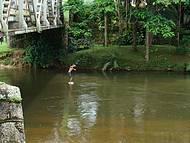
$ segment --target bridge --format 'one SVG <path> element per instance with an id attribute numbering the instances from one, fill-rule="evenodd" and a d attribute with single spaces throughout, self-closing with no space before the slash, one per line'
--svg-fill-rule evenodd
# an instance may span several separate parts
<path id="1" fill-rule="evenodd" d="M 41 32 L 45 30 L 58 28 L 63 26 L 63 22 L 61 20 L 61 13 L 60 8 L 62 4 L 62 0 L 0 0 L 0 32 L 1 32 L 5 33 L 8 37 L 8 35 L 15 35 L 28 33 L 33 32 Z"/>

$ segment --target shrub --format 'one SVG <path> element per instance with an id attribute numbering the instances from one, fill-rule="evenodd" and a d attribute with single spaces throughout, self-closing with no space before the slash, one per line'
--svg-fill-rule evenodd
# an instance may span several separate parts
<path id="1" fill-rule="evenodd" d="M 114 42 L 115 44 L 120 45 L 131 45 L 133 41 L 131 40 L 133 40 L 132 37 L 132 32 L 130 29 L 129 31 L 125 32 L 118 37 Z M 140 33 L 138 30 L 137 35 L 137 41 L 136 41 L 139 45 L 144 43 L 144 35 L 141 30 Z"/>
<path id="2" fill-rule="evenodd" d="M 179 46 L 176 50 L 177 54 L 185 54 L 189 52 L 190 52 L 190 35 L 184 35 L 181 41 L 180 42 L 180 48 Z"/>
<path id="3" fill-rule="evenodd" d="M 58 58 L 57 57 L 55 50 L 52 46 L 50 46 L 41 40 L 37 41 L 38 40 L 33 40 L 33 41 L 29 43 L 25 51 L 26 51 L 25 58 L 24 56 L 24 61 L 33 65 L 39 66 L 45 68 L 49 67 L 54 60 Z"/>

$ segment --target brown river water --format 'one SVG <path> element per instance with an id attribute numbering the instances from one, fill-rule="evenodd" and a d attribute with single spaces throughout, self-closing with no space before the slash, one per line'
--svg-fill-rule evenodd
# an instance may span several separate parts
<path id="1" fill-rule="evenodd" d="M 65 72 L 57 71 L 45 71 L 19 70 L 12 70 L 0 70 L 0 80 L 10 84 L 15 85 L 20 87 L 23 99 L 23 105 L 25 121 L 26 142 L 29 143 L 190 143 L 190 75 L 187 74 L 150 72 L 146 73 L 125 72 L 121 73 L 82 73 L 76 72 L 74 76 L 74 85 L 68 85 L 68 76 Z"/>

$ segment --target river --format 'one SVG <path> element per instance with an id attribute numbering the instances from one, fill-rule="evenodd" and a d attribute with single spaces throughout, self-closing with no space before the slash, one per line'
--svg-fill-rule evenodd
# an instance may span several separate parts
<path id="1" fill-rule="evenodd" d="M 76 72 L 74 76 L 74 85 L 68 85 L 68 75 L 64 72 L 51 70 L 47 71 L 40 70 L 38 71 L 19 69 L 21 70 L 0 69 L 0 80 L 7 83 L 20 87 L 22 95 L 25 121 L 26 143 L 190 143 L 190 75 L 186 74 L 176 73 L 147 72 L 147 73 L 124 72 L 120 73 L 82 73 Z"/>

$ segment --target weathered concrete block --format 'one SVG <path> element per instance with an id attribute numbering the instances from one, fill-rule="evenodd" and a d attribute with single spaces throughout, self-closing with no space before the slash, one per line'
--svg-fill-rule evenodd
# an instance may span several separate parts
<path id="1" fill-rule="evenodd" d="M 23 131 L 24 127 L 24 126 L 22 122 L 9 122 L 1 124 L 0 125 L 0 143 L 23 143 L 25 142 L 24 129 Z"/>
<path id="2" fill-rule="evenodd" d="M 0 100 L 4 100 L 14 102 L 21 102 L 22 98 L 21 97 L 20 89 L 19 88 L 15 86 L 11 86 L 3 82 L 0 82 Z"/>
<path id="3" fill-rule="evenodd" d="M 8 85 L 8 84 L 0 82 L 0 143 L 25 143 L 24 124 L 23 112 L 21 102 L 22 98 L 21 97 L 20 89 L 17 87 Z"/>
<path id="4" fill-rule="evenodd" d="M 0 104 L 0 121 L 8 119 L 23 119 L 23 116 L 22 105 L 17 103 L 15 104 L 16 103 L 2 102 Z"/>

